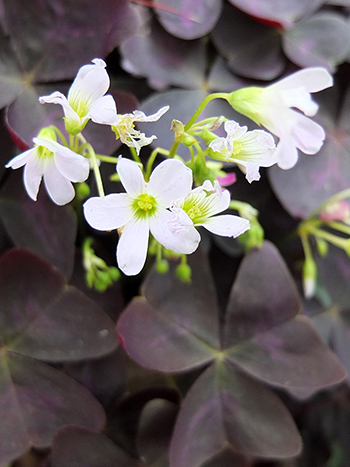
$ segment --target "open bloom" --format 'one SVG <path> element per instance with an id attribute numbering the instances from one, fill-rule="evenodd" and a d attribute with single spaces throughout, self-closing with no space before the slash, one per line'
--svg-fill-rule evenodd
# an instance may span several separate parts
<path id="1" fill-rule="evenodd" d="M 296 164 L 298 157 L 298 149 L 306 154 L 316 154 L 320 149 L 325 138 L 325 133 L 322 127 L 307 117 L 315 116 L 319 106 L 311 98 L 310 93 L 318 92 L 333 85 L 332 77 L 325 68 L 314 67 L 301 70 L 265 88 L 251 87 L 236 91 L 230 94 L 229 101 L 233 108 L 265 127 L 280 139 L 277 147 L 278 165 L 283 169 L 289 169 Z M 303 112 L 306 116 L 292 109 L 293 107 Z"/>
<path id="2" fill-rule="evenodd" d="M 157 138 L 154 134 L 150 137 L 146 137 L 146 135 L 135 128 L 134 122 L 154 122 L 158 120 L 169 110 L 169 106 L 164 106 L 154 114 L 147 116 L 141 111 L 137 110 L 130 114 L 118 115 L 112 127 L 113 130 L 123 143 L 130 147 L 134 147 L 139 155 L 141 147 L 149 144 Z"/>
<path id="3" fill-rule="evenodd" d="M 27 193 L 36 202 L 39 186 L 43 177 L 46 189 L 49 195 L 54 202 L 59 205 L 63 205 L 68 203 L 74 198 L 75 192 L 71 182 L 82 182 L 86 180 L 89 174 L 89 160 L 61 145 L 55 140 L 54 133 L 49 128 L 45 128 L 40 132 L 38 137 L 33 139 L 35 147 L 26 151 L 12 159 L 6 166 L 15 169 L 24 166 L 24 182 Z"/>
<path id="4" fill-rule="evenodd" d="M 117 166 L 117 170 L 126 193 L 111 194 L 101 198 L 95 197 L 88 199 L 84 205 L 84 213 L 87 221 L 94 229 L 103 230 L 123 229 L 117 247 L 117 261 L 120 269 L 127 275 L 136 275 L 141 271 L 146 259 L 149 235 L 149 230 L 159 243 L 180 253 L 187 254 L 191 253 L 198 247 L 198 240 L 196 235 L 188 236 L 184 239 L 178 239 L 169 228 L 169 223 L 174 215 L 168 210 L 174 199 L 185 197 L 190 191 L 192 186 L 192 171 L 179 160 L 171 159 L 165 160 L 155 168 L 151 175 L 148 183 L 146 183 L 141 170 L 135 162 L 120 157 Z"/>
<path id="5" fill-rule="evenodd" d="M 226 121 L 224 125 L 227 136 L 226 138 L 220 137 L 213 140 L 209 145 L 216 157 L 222 160 L 235 162 L 245 168 L 246 177 L 249 182 L 260 179 L 259 167 L 269 167 L 277 162 L 276 149 L 273 137 L 268 133 L 262 130 L 247 131 L 247 126 L 242 127 L 234 121 Z"/>
<path id="6" fill-rule="evenodd" d="M 184 198 L 175 202 L 171 209 L 173 213 L 173 218 L 170 223 L 170 227 L 175 236 L 179 239 L 186 239 L 187 236 L 193 237 L 197 236 L 199 244 L 200 239 L 200 235 L 195 227 L 202 226 L 212 233 L 222 236 L 231 237 L 237 237 L 249 229 L 250 225 L 249 221 L 238 216 L 228 214 L 217 216 L 217 214 L 227 209 L 230 203 L 230 194 L 227 190 L 223 190 L 216 180 L 213 185 L 208 179 L 203 185 L 194 189 Z"/>
<path id="7" fill-rule="evenodd" d="M 81 132 L 90 118 L 96 123 L 103 124 L 112 125 L 115 121 L 117 117 L 115 101 L 111 95 L 105 95 L 110 85 L 110 79 L 105 69 L 106 65 L 102 59 L 97 58 L 92 61 L 93 65 L 89 64 L 81 67 L 69 90 L 67 98 L 61 92 L 55 91 L 51 95 L 39 97 L 39 102 L 43 104 L 48 103 L 58 104 L 62 106 L 64 112 L 66 129 L 69 134 L 75 135 Z"/>

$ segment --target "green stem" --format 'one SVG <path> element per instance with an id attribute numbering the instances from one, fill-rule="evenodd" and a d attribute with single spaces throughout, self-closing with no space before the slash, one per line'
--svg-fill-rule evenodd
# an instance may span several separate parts
<path id="1" fill-rule="evenodd" d="M 95 178 L 97 186 L 99 197 L 104 197 L 105 195 L 101 175 L 97 161 L 97 158 L 94 150 L 90 143 L 86 143 L 86 150 L 88 151 L 90 160 L 91 160 Z"/>
<path id="2" fill-rule="evenodd" d="M 68 147 L 68 144 L 66 139 L 62 133 L 56 126 L 52 126 L 54 130 L 62 142 L 64 146 Z"/>
<path id="3" fill-rule="evenodd" d="M 151 173 L 154 162 L 158 154 L 161 154 L 167 156 L 169 155 L 169 151 L 162 148 L 155 148 L 152 152 L 147 162 L 145 178 L 146 181 L 148 181 Z"/>
<path id="4" fill-rule="evenodd" d="M 131 153 L 134 160 L 139 163 L 142 164 L 141 160 L 137 153 L 136 149 L 133 147 L 129 147 L 129 149 Z"/>
<path id="5" fill-rule="evenodd" d="M 223 99 L 227 100 L 228 93 L 212 93 L 205 98 L 199 106 L 191 118 L 185 126 L 183 130 L 188 131 L 198 118 L 208 103 L 212 100 L 220 98 Z"/>
<path id="6" fill-rule="evenodd" d="M 305 259 L 313 260 L 313 258 L 310 243 L 309 243 L 307 235 L 303 234 L 301 234 L 300 237 L 304 251 Z"/>
<path id="7" fill-rule="evenodd" d="M 104 162 L 106 162 L 116 164 L 118 163 L 118 158 L 114 157 L 108 156 L 97 154 L 96 153 L 96 158 Z"/>
<path id="8" fill-rule="evenodd" d="M 308 229 L 309 233 L 310 233 L 316 237 L 317 237 L 321 238 L 338 247 L 344 249 L 346 249 L 346 243 L 349 243 L 349 239 L 341 238 L 330 233 L 326 231 L 316 228 L 310 228 Z"/>
<path id="9" fill-rule="evenodd" d="M 327 225 L 331 228 L 335 230 L 337 230 L 350 236 L 350 226 L 347 225 L 340 222 L 338 222 L 332 221 L 334 222 L 329 222 Z"/>

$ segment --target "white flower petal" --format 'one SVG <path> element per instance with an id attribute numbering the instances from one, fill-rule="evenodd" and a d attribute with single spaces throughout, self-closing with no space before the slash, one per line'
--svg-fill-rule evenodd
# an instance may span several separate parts
<path id="1" fill-rule="evenodd" d="M 119 156 L 117 166 L 117 171 L 119 175 L 122 184 L 129 195 L 134 196 L 138 195 L 146 191 L 146 183 L 144 177 L 140 168 L 135 162 L 125 158 Z"/>
<path id="2" fill-rule="evenodd" d="M 95 123 L 111 125 L 115 124 L 118 120 L 117 114 L 116 103 L 111 95 L 107 95 L 102 97 L 101 97 L 95 101 L 88 113 L 88 117 L 90 117 Z"/>
<path id="3" fill-rule="evenodd" d="M 206 212 L 206 217 L 212 216 L 225 210 L 229 207 L 231 197 L 228 190 L 223 190 L 221 195 L 217 194 L 213 194 L 209 196 L 205 197 L 203 201 L 201 201 L 200 209 Z"/>
<path id="4" fill-rule="evenodd" d="M 21 167 L 25 165 L 32 157 L 35 157 L 36 152 L 37 148 L 32 148 L 18 155 L 12 159 L 7 163 L 5 167 L 8 168 L 16 169 Z"/>
<path id="5" fill-rule="evenodd" d="M 134 117 L 133 121 L 144 122 L 154 122 L 160 119 L 170 108 L 169 106 L 165 106 L 160 109 L 154 114 L 147 116 L 141 111 L 137 110 L 133 112 Z"/>
<path id="6" fill-rule="evenodd" d="M 298 159 L 298 151 L 292 138 L 287 135 L 282 136 L 277 146 L 276 153 L 278 157 L 278 163 L 277 161 L 278 166 L 282 169 L 287 170 L 293 167 L 296 163 Z"/>
<path id="7" fill-rule="evenodd" d="M 214 140 L 210 142 L 209 147 L 210 148 L 215 152 L 221 152 L 225 149 L 227 149 L 226 144 L 226 138 L 220 137 L 216 138 Z"/>
<path id="8" fill-rule="evenodd" d="M 197 230 L 193 226 L 193 222 L 188 218 L 190 222 L 186 225 L 182 224 L 178 229 L 174 228 L 174 213 L 164 209 L 151 218 L 150 223 L 150 230 L 155 239 L 166 248 L 182 254 L 192 254 L 197 248 L 200 241 L 200 236 Z M 180 209 L 187 218 L 188 216 Z"/>
<path id="9" fill-rule="evenodd" d="M 62 106 L 66 119 L 72 122 L 72 126 L 77 126 L 78 128 L 81 124 L 81 119 L 69 104 L 67 98 L 61 93 L 55 90 L 51 95 L 38 97 L 41 104 L 47 103 L 58 104 Z"/>
<path id="10" fill-rule="evenodd" d="M 50 163 L 45 169 L 43 177 L 46 189 L 49 195 L 54 202 L 58 205 L 64 205 L 70 202 L 74 198 L 75 194 L 74 188 L 70 181 L 65 178 L 57 169 L 53 163 Z"/>
<path id="11" fill-rule="evenodd" d="M 310 67 L 298 71 L 275 83 L 269 87 L 274 89 L 283 90 L 289 90 L 294 88 L 303 87 L 305 88 L 307 92 L 312 93 L 318 92 L 323 90 L 333 85 L 333 80 L 332 76 L 325 68 L 319 67 Z"/>
<path id="12" fill-rule="evenodd" d="M 149 224 L 148 220 L 142 219 L 138 219 L 132 218 L 125 226 L 122 234 L 118 242 L 117 249 L 117 262 L 119 267 L 125 274 L 130 276 L 138 274 L 143 267 L 146 259 L 147 253 L 149 233 Z"/>
<path id="13" fill-rule="evenodd" d="M 302 111 L 305 115 L 309 116 L 313 116 L 317 113 L 318 109 L 318 104 L 311 99 L 310 93 L 306 91 L 304 87 L 300 86 L 299 88 L 294 88 L 290 90 L 286 91 L 279 91 L 280 96 L 283 102 L 286 107 L 294 107 Z"/>
<path id="14" fill-rule="evenodd" d="M 106 65 L 104 61 L 100 59 L 92 59 L 93 65 L 89 64 L 82 67 L 80 69 L 68 92 L 68 103 L 74 108 L 78 107 L 80 101 L 87 104 L 89 111 L 94 103 L 96 101 L 106 93 L 110 84 L 110 80 L 107 72 L 105 69 Z"/>
<path id="15" fill-rule="evenodd" d="M 54 153 L 54 160 L 56 167 L 64 177 L 73 182 L 81 182 L 86 180 L 89 174 L 89 161 L 81 155 L 76 153 L 53 140 L 49 140 L 42 138 L 34 138 L 33 141 L 39 146 L 43 146 Z"/>
<path id="16" fill-rule="evenodd" d="M 259 164 L 254 163 L 249 161 L 245 162 L 247 163 L 241 164 L 245 166 L 246 170 L 246 178 L 249 183 L 251 183 L 254 181 L 259 181 L 261 177 L 260 175 L 259 168 Z"/>
<path id="17" fill-rule="evenodd" d="M 222 215 L 209 218 L 202 225 L 209 231 L 217 235 L 229 237 L 236 237 L 240 235 L 250 228 L 250 224 L 249 221 L 238 216 L 230 215 Z"/>
<path id="18" fill-rule="evenodd" d="M 121 227 L 128 223 L 132 217 L 132 212 L 130 204 L 130 199 L 126 193 L 120 193 L 116 194 L 111 194 L 104 197 L 93 197 L 88 199 L 83 206 L 85 219 L 92 227 L 98 230 L 105 231 L 113 230 Z"/>
<path id="19" fill-rule="evenodd" d="M 44 170 L 44 165 L 36 158 L 34 157 L 29 159 L 24 169 L 23 177 L 26 190 L 29 196 L 35 201 L 36 201 L 39 188 Z"/>
<path id="20" fill-rule="evenodd" d="M 155 168 L 152 173 L 148 185 L 148 190 L 150 194 L 157 198 L 163 207 L 169 207 L 176 199 L 185 197 L 190 192 L 192 185 L 192 172 L 182 161 L 175 159 L 169 159 L 164 161 Z"/>

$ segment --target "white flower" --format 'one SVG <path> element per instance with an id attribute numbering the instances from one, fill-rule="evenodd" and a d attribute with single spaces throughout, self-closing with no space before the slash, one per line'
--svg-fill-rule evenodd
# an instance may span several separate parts
<path id="1" fill-rule="evenodd" d="M 213 140 L 209 145 L 214 153 L 220 153 L 214 155 L 222 160 L 235 162 L 245 168 L 246 177 L 249 182 L 260 179 L 259 166 L 268 167 L 276 163 L 277 159 L 275 143 L 273 137 L 268 133 L 262 130 L 247 131 L 247 126 L 242 127 L 234 121 L 226 121 L 224 125 L 227 136 L 227 138 L 219 137 Z"/>
<path id="2" fill-rule="evenodd" d="M 139 154 L 141 147 L 150 144 L 153 140 L 157 138 L 155 135 L 148 137 L 143 133 L 135 129 L 134 122 L 154 122 L 158 120 L 169 110 L 170 106 L 164 106 L 154 114 L 147 116 L 141 111 L 137 110 L 130 114 L 118 115 L 116 122 L 114 122 L 112 128 L 118 138 L 125 144 L 130 147 L 135 147 L 137 154 Z"/>
<path id="3" fill-rule="evenodd" d="M 52 136 L 50 129 L 44 129 L 39 133 L 39 137 L 33 139 L 35 147 L 26 151 L 12 159 L 6 166 L 16 169 L 25 165 L 24 172 L 24 182 L 27 193 L 35 202 L 42 177 L 49 195 L 54 202 L 59 205 L 63 205 L 68 203 L 74 198 L 75 192 L 71 182 L 82 182 L 86 180 L 89 174 L 89 161 L 82 156 L 59 144 Z"/>
<path id="4" fill-rule="evenodd" d="M 197 236 L 199 244 L 200 239 L 200 235 L 194 227 L 202 226 L 212 233 L 222 236 L 231 237 L 237 237 L 249 229 L 250 225 L 249 221 L 238 216 L 230 215 L 215 215 L 227 209 L 230 203 L 230 194 L 227 190 L 223 190 L 216 180 L 213 185 L 208 179 L 202 186 L 194 189 L 183 199 L 176 201 L 171 209 L 173 213 L 173 219 L 171 220 L 170 227 L 175 236 L 179 239 L 185 240 L 188 236 L 191 238 Z"/>
<path id="5" fill-rule="evenodd" d="M 93 65 L 89 64 L 80 68 L 77 75 L 70 88 L 68 94 L 68 98 L 61 93 L 57 91 L 48 96 L 43 96 L 38 99 L 41 104 L 48 103 L 58 104 L 62 106 L 65 116 L 65 123 L 67 132 L 73 135 L 75 135 L 81 132 L 90 118 L 96 123 L 111 125 L 116 122 L 117 114 L 115 101 L 111 95 L 105 95 L 110 85 L 110 79 L 105 69 L 106 65 L 102 59 L 92 59 Z"/>
<path id="6" fill-rule="evenodd" d="M 257 123 L 264 126 L 280 139 L 277 147 L 278 165 L 283 169 L 289 169 L 296 164 L 298 157 L 298 149 L 306 154 L 316 154 L 320 149 L 325 138 L 325 133 L 322 127 L 307 117 L 315 116 L 319 106 L 311 98 L 310 93 L 318 92 L 333 85 L 332 77 L 326 69 L 316 67 L 301 70 L 265 88 L 252 87 L 243 89 L 235 92 L 230 95 L 229 101 L 236 110 L 246 115 Z M 298 109 L 306 115 L 306 117 L 299 112 L 292 110 L 292 107 Z"/>
<path id="7" fill-rule="evenodd" d="M 87 222 L 94 228 L 100 230 L 110 230 L 123 228 L 117 247 L 117 261 L 120 269 L 127 275 L 136 275 L 141 271 L 146 259 L 149 234 L 149 230 L 159 243 L 180 253 L 187 254 L 191 253 L 198 247 L 197 236 L 189 236 L 184 239 L 177 239 L 169 228 L 169 223 L 174 215 L 168 210 L 174 199 L 185 197 L 190 192 L 192 185 L 192 171 L 179 160 L 171 159 L 165 160 L 155 168 L 151 175 L 148 183 L 146 183 L 141 170 L 135 162 L 120 157 L 117 166 L 117 170 L 126 193 L 111 194 L 102 198 L 95 197 L 88 200 L 84 205 L 84 212 Z"/>

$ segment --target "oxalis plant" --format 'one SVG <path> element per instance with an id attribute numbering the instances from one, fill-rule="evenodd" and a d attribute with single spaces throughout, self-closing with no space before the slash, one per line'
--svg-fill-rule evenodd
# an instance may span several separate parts
<path id="1" fill-rule="evenodd" d="M 76 237 L 69 218 L 77 214 L 81 236 L 81 264 L 90 293 L 107 295 L 121 281 L 126 285 L 133 275 L 144 274 L 140 295 L 131 298 L 121 314 L 111 311 L 109 316 L 76 285 L 67 285 L 69 265 L 63 261 L 55 267 L 37 254 L 25 249 L 10 249 L 0 258 L 1 318 L 1 396 L 0 465 L 8 466 L 32 447 L 43 456 L 43 465 L 55 467 L 84 466 L 158 466 L 183 467 L 250 466 L 262 459 L 289 459 L 301 454 L 302 440 L 296 424 L 291 400 L 301 401 L 344 380 L 346 372 L 302 309 L 302 300 L 289 268 L 276 246 L 265 239 L 258 212 L 251 204 L 230 196 L 235 192 L 236 176 L 232 169 L 237 166 L 246 185 L 260 182 L 260 168 L 276 166 L 286 171 L 296 166 L 299 151 L 310 156 L 319 152 L 326 137 L 322 126 L 311 119 L 319 108 L 310 95 L 332 86 L 332 77 L 324 67 L 307 67 L 265 87 L 244 87 L 229 93 L 218 92 L 207 95 L 187 121 L 172 120 L 173 143 L 171 147 L 154 147 L 158 135 L 147 136 L 136 125 L 157 122 L 170 110 L 165 105 L 150 116 L 139 110 L 122 114 L 109 90 L 110 81 L 104 60 L 97 58 L 80 68 L 66 96 L 57 90 L 38 99 L 43 106 L 60 106 L 65 130 L 48 121 L 33 140 L 33 146 L 10 160 L 5 167 L 23 170 L 24 187 L 29 197 L 37 203 L 53 203 L 49 223 L 57 213 L 60 224 L 57 236 L 47 237 L 48 249 L 54 251 L 61 240 Z M 318 286 L 329 248 L 337 248 L 350 254 L 349 190 L 343 190 L 320 204 L 291 234 L 304 249 L 299 271 L 304 298 L 327 300 L 325 291 L 320 295 Z M 234 282 L 225 303 L 216 294 L 220 287 L 206 255 L 211 239 L 226 248 L 234 244 L 239 254 Z M 128 155 L 100 154 L 84 131 L 89 120 L 110 130 L 130 150 Z M 213 100 L 225 100 L 235 111 L 260 126 L 253 130 L 223 115 L 203 116 L 206 106 Z M 125 392 L 124 355 L 130 356 L 129 369 L 149 369 L 157 384 L 142 386 L 142 376 L 136 389 L 131 386 Z M 116 264 L 110 264 L 97 251 L 102 238 L 116 242 Z M 108 190 L 103 169 L 110 163 L 115 171 L 108 179 Z M 59 214 L 68 202 L 76 209 Z M 152 149 L 145 158 L 141 151 L 152 144 Z M 12 209 L 13 205 L 4 203 L 1 212 Z M 109 310 L 118 307 L 114 298 Z"/>

